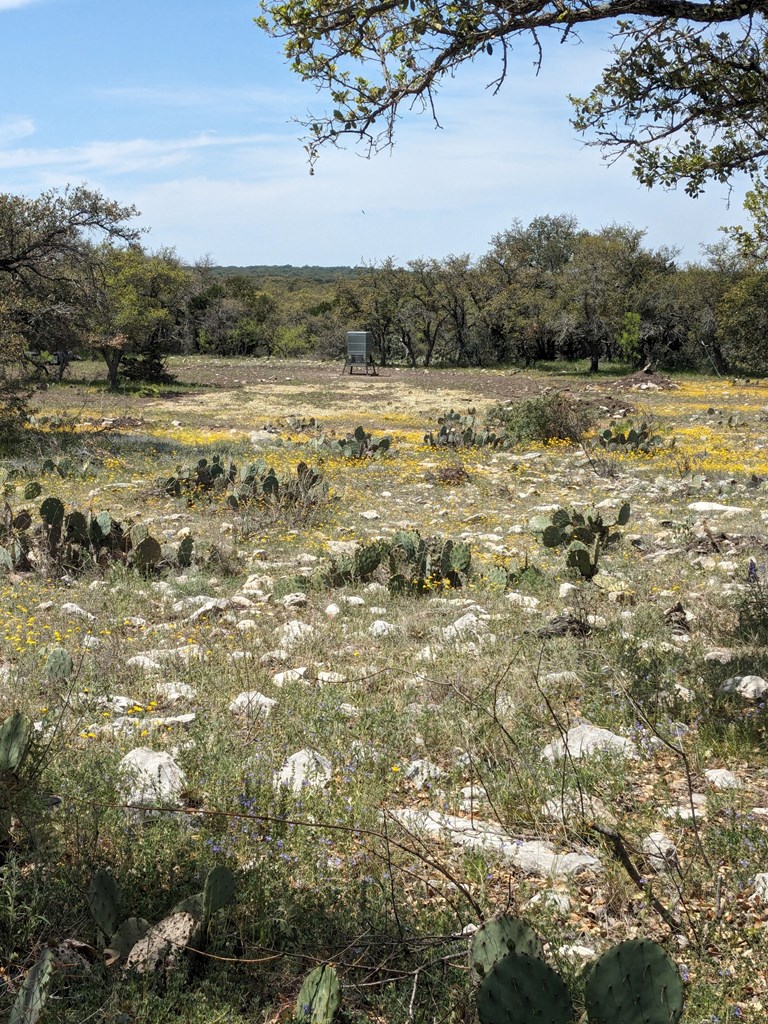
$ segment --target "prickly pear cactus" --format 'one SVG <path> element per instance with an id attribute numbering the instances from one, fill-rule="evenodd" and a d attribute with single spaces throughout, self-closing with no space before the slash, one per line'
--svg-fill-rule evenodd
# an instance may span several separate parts
<path id="1" fill-rule="evenodd" d="M 73 662 L 71 657 L 65 649 L 60 647 L 55 647 L 49 652 L 45 665 L 45 674 L 50 681 L 65 680 L 70 678 L 73 671 Z"/>
<path id="2" fill-rule="evenodd" d="M 510 953 L 500 959 L 483 978 L 477 993 L 477 1010 L 481 1024 L 573 1024 L 573 1007 L 568 990 L 560 976 L 548 965 L 538 958 L 527 953 Z"/>
<path id="3" fill-rule="evenodd" d="M 354 576 L 359 579 L 364 579 L 372 575 L 379 566 L 382 560 L 382 551 L 380 545 L 373 543 L 364 545 L 357 549 L 354 556 Z"/>
<path id="4" fill-rule="evenodd" d="M 110 940 L 118 930 L 120 922 L 120 915 L 119 911 L 121 900 L 120 890 L 110 872 L 104 868 L 100 868 L 93 877 L 90 884 L 87 896 L 88 905 L 92 915 L 104 939 Z"/>
<path id="5" fill-rule="evenodd" d="M 501 913 L 484 922 L 473 935 L 470 944 L 470 963 L 473 973 L 478 979 L 482 979 L 500 959 L 510 953 L 525 953 L 543 960 L 543 950 L 540 940 L 532 928 L 523 920 Z"/>
<path id="6" fill-rule="evenodd" d="M 8 1020 L 8 1024 L 36 1024 L 42 1013 L 46 1003 L 52 977 L 54 960 L 54 951 L 46 948 L 38 961 L 29 971 L 17 995 Z"/>
<path id="7" fill-rule="evenodd" d="M 139 569 L 146 570 L 155 568 L 162 559 L 162 549 L 160 543 L 154 538 L 150 536 L 146 536 L 133 550 L 133 562 Z"/>
<path id="8" fill-rule="evenodd" d="M 323 964 L 311 971 L 304 980 L 297 999 L 296 1010 L 296 1018 L 301 1021 L 308 1021 L 312 1024 L 332 1024 L 340 1008 L 341 1002 L 341 988 L 337 973 L 331 965 Z"/>
<path id="9" fill-rule="evenodd" d="M 205 881 L 203 896 L 203 915 L 206 920 L 219 910 L 233 901 L 235 893 L 235 880 L 231 871 L 223 866 L 217 866 L 209 871 Z"/>
<path id="10" fill-rule="evenodd" d="M 0 728 L 0 774 L 7 772 L 12 773 L 18 773 L 29 749 L 33 729 L 31 721 L 22 712 L 16 712 L 5 720 Z"/>
<path id="11" fill-rule="evenodd" d="M 676 1024 L 682 1014 L 684 998 L 682 981 L 674 964 L 661 946 L 651 940 L 642 939 L 625 941 L 611 948 L 595 962 L 585 979 L 585 1003 L 590 1024 Z"/>
<path id="12" fill-rule="evenodd" d="M 60 527 L 63 522 L 65 510 L 63 504 L 60 499 L 53 497 L 48 497 L 42 503 L 39 510 L 41 517 L 49 527 L 53 528 Z"/>
<path id="13" fill-rule="evenodd" d="M 135 945 L 143 938 L 149 930 L 151 924 L 142 918 L 131 917 L 121 922 L 117 930 L 110 938 L 109 945 L 104 951 L 106 965 L 110 966 L 120 959 L 126 958 Z"/>

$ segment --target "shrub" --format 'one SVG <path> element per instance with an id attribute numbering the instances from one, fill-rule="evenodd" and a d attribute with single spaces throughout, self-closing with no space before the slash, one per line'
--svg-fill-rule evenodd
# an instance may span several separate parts
<path id="1" fill-rule="evenodd" d="M 503 431 L 505 444 L 512 445 L 534 441 L 547 442 L 552 440 L 579 441 L 595 423 L 595 413 L 589 404 L 558 393 L 522 399 L 510 405 L 497 404 L 489 409 L 487 418 L 488 422 Z"/>

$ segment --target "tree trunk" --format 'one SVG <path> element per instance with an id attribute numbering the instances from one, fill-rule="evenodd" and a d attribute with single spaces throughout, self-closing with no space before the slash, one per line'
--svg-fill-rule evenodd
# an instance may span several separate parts
<path id="1" fill-rule="evenodd" d="M 122 359 L 122 351 L 118 349 L 110 347 L 104 347 L 100 349 L 102 355 L 106 362 L 108 375 L 108 385 L 110 390 L 116 390 L 118 386 L 118 372 L 120 363 Z"/>

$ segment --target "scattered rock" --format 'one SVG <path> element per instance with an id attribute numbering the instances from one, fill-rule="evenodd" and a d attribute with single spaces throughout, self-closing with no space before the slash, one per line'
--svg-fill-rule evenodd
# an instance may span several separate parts
<path id="1" fill-rule="evenodd" d="M 154 751 L 145 747 L 138 747 L 128 752 L 118 764 L 118 772 L 121 777 L 119 787 L 124 800 L 129 804 L 148 805 L 160 804 L 169 805 L 177 805 L 180 801 L 180 796 L 186 785 L 186 778 L 184 772 L 169 753 L 161 751 Z"/>
<path id="2" fill-rule="evenodd" d="M 636 757 L 637 753 L 634 743 L 630 740 L 605 729 L 594 726 L 588 723 L 583 723 L 567 731 L 567 735 L 552 742 L 542 752 L 542 757 L 552 761 L 562 758 L 567 753 L 576 760 L 594 753 L 609 751 L 627 757 Z"/>
<path id="3" fill-rule="evenodd" d="M 665 873 L 678 867 L 677 849 L 674 843 L 665 833 L 656 831 L 649 834 L 642 842 L 642 851 L 650 867 L 658 873 Z"/>
<path id="4" fill-rule="evenodd" d="M 253 719 L 261 717 L 267 718 L 277 704 L 276 700 L 270 698 L 257 691 L 244 691 L 237 695 L 229 706 L 230 712 Z"/>
<path id="5" fill-rule="evenodd" d="M 758 700 L 765 696 L 768 691 L 768 683 L 763 678 L 756 675 L 736 675 L 726 680 L 720 687 L 720 691 L 724 693 L 732 693 L 737 694 L 747 700 Z"/>
<path id="6" fill-rule="evenodd" d="M 369 634 L 376 638 L 381 638 L 389 636 L 398 632 L 398 627 L 384 620 L 376 619 L 370 626 L 368 630 Z"/>
<path id="7" fill-rule="evenodd" d="M 328 758 L 317 752 L 310 749 L 302 749 L 286 759 L 279 773 L 274 774 L 273 782 L 275 787 L 286 786 L 290 788 L 295 795 L 299 795 L 304 789 L 315 790 L 325 788 L 332 778 L 332 765 Z"/>
<path id="8" fill-rule="evenodd" d="M 300 608 L 306 606 L 307 602 L 307 595 L 302 592 L 294 592 L 286 595 L 281 598 L 279 603 L 286 608 Z"/>
<path id="9" fill-rule="evenodd" d="M 92 622 L 96 621 L 96 616 L 72 602 L 66 602 L 60 606 L 60 610 L 61 614 L 73 617 L 81 618 L 87 621 Z"/>
<path id="10" fill-rule="evenodd" d="M 718 769 L 711 769 L 705 770 L 704 776 L 717 790 L 730 789 L 739 789 L 744 787 L 741 781 L 733 772 L 722 768 Z"/>
<path id="11" fill-rule="evenodd" d="M 440 767 L 426 759 L 417 759 L 410 762 L 403 774 L 405 779 L 411 783 L 418 790 L 422 790 L 429 784 L 435 781 L 441 777 L 443 773 Z"/>

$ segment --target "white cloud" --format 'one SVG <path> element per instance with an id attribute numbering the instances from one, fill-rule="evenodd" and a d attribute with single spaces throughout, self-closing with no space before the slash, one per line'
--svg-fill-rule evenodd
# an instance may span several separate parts
<path id="1" fill-rule="evenodd" d="M 7 117 L 0 120 L 0 147 L 10 142 L 14 142 L 19 139 L 29 137 L 35 133 L 35 126 L 34 122 L 31 118 L 22 116 L 16 117 Z"/>
<path id="2" fill-rule="evenodd" d="M 138 139 L 115 141 L 94 141 L 78 146 L 55 148 L 20 148 L 0 151 L 0 169 L 57 169 L 64 173 L 77 176 L 93 171 L 116 174 L 145 171 L 154 171 L 183 163 L 195 152 L 208 149 L 235 148 L 239 146 L 261 144 L 270 140 L 268 136 L 251 135 L 239 136 L 220 136 L 214 133 L 200 133 L 184 138 L 160 140 Z"/>

